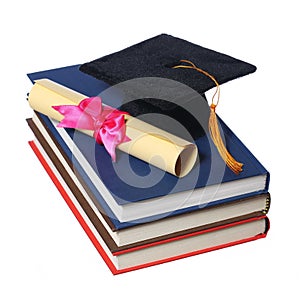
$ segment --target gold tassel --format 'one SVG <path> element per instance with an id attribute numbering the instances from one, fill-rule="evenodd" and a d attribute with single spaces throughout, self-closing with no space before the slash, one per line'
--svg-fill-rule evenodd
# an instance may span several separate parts
<path id="1" fill-rule="evenodd" d="M 181 60 L 180 62 L 186 63 L 190 65 L 180 65 L 172 67 L 174 68 L 181 68 L 194 69 L 203 74 L 209 77 L 216 85 L 216 90 L 212 98 L 212 102 L 210 106 L 209 129 L 210 134 L 213 141 L 220 155 L 226 164 L 235 174 L 239 174 L 242 170 L 243 163 L 236 161 L 232 155 L 228 151 L 225 146 L 220 133 L 218 122 L 215 110 L 219 102 L 220 94 L 220 89 L 219 84 L 213 76 L 207 72 L 195 66 L 191 61 L 185 60 Z M 217 94 L 218 98 L 216 104 L 214 102 L 214 98 Z"/>
<path id="2" fill-rule="evenodd" d="M 243 163 L 236 161 L 226 148 L 222 139 L 219 128 L 218 123 L 217 117 L 215 111 L 216 105 L 212 103 L 210 107 L 209 128 L 210 134 L 213 141 L 220 155 L 225 162 L 228 167 L 236 174 L 239 174 L 242 170 Z"/>

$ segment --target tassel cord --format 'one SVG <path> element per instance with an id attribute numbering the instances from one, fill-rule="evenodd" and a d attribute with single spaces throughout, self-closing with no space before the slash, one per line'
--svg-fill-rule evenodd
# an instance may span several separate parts
<path id="1" fill-rule="evenodd" d="M 180 63 L 185 63 L 188 65 L 177 65 L 172 68 L 178 68 L 193 69 L 203 74 L 208 77 L 214 82 L 216 86 L 216 90 L 212 97 L 212 101 L 210 107 L 210 112 L 209 123 L 208 125 L 210 134 L 213 141 L 220 155 L 226 164 L 235 174 L 239 174 L 242 171 L 243 163 L 236 161 L 232 155 L 228 151 L 225 145 L 221 136 L 217 118 L 215 110 L 219 103 L 220 95 L 220 87 L 218 82 L 212 75 L 205 71 L 197 67 L 195 64 L 188 60 L 181 60 Z M 215 104 L 214 102 L 215 96 L 217 96 L 217 100 Z"/>

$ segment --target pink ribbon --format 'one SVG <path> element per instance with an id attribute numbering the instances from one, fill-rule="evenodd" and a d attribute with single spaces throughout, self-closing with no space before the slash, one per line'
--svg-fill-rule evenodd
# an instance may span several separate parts
<path id="1" fill-rule="evenodd" d="M 124 142 L 130 141 L 130 138 L 126 136 L 126 127 L 124 114 L 129 114 L 107 106 L 102 106 L 102 101 L 100 97 L 93 97 L 84 99 L 77 105 L 69 105 L 51 106 L 57 111 L 64 116 L 63 120 L 57 125 L 58 127 L 82 129 L 95 131 L 93 135 L 97 143 L 103 144 L 115 163 L 116 157 L 115 148 L 120 144 Z"/>

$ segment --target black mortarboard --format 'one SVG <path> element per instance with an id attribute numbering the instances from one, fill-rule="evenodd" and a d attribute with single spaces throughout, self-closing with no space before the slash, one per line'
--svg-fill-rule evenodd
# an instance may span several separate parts
<path id="1" fill-rule="evenodd" d="M 226 82 L 251 73 L 255 71 L 256 67 L 250 64 L 221 53 L 202 47 L 181 39 L 166 34 L 162 34 L 120 51 L 100 58 L 84 64 L 79 67 L 81 71 L 90 75 L 111 85 L 118 84 L 132 79 L 149 77 L 162 78 L 166 78 L 181 83 L 177 86 L 168 86 L 167 82 L 165 87 L 161 87 L 157 96 L 151 97 L 139 98 L 141 91 L 146 86 L 140 87 L 137 81 L 136 87 L 129 85 L 132 93 L 136 92 L 137 97 L 135 101 L 131 101 L 123 105 L 120 109 L 128 112 L 134 116 L 152 113 L 165 114 L 175 119 L 185 126 L 194 139 L 203 134 L 203 124 L 207 124 L 207 120 L 209 116 L 209 106 L 203 97 L 196 99 L 193 94 L 188 95 L 181 91 L 182 84 L 186 85 L 202 95 L 216 84 L 208 77 L 193 70 L 185 69 L 174 69 L 173 67 L 180 64 L 180 60 L 187 60 L 191 61 L 200 68 L 210 74 L 221 84 Z M 172 128 L 166 128 L 168 124 L 159 124 L 157 117 L 155 120 L 146 120 L 172 132 Z M 177 100 L 173 102 L 165 101 L 165 95 L 166 91 L 174 96 Z M 200 126 L 199 123 L 199 118 L 203 119 Z M 193 117 L 189 112 L 194 111 Z M 151 80 L 148 86 L 154 83 Z"/>

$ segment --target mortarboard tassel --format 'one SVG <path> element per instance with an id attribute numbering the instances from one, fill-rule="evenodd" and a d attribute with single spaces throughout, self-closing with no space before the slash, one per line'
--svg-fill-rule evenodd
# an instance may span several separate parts
<path id="1" fill-rule="evenodd" d="M 216 90 L 212 98 L 212 102 L 210 106 L 210 110 L 209 125 L 208 124 L 210 134 L 213 141 L 220 155 L 227 165 L 235 174 L 239 174 L 242 170 L 243 163 L 236 161 L 232 155 L 228 151 L 225 146 L 220 133 L 218 122 L 215 110 L 219 102 L 220 94 L 220 89 L 219 84 L 213 76 L 207 72 L 197 67 L 195 64 L 188 60 L 181 60 L 179 61 L 188 65 L 177 65 L 172 68 L 180 68 L 193 69 L 205 75 L 211 79 L 216 85 Z M 217 101 L 218 102 L 214 103 L 214 98 L 217 94 Z"/>

